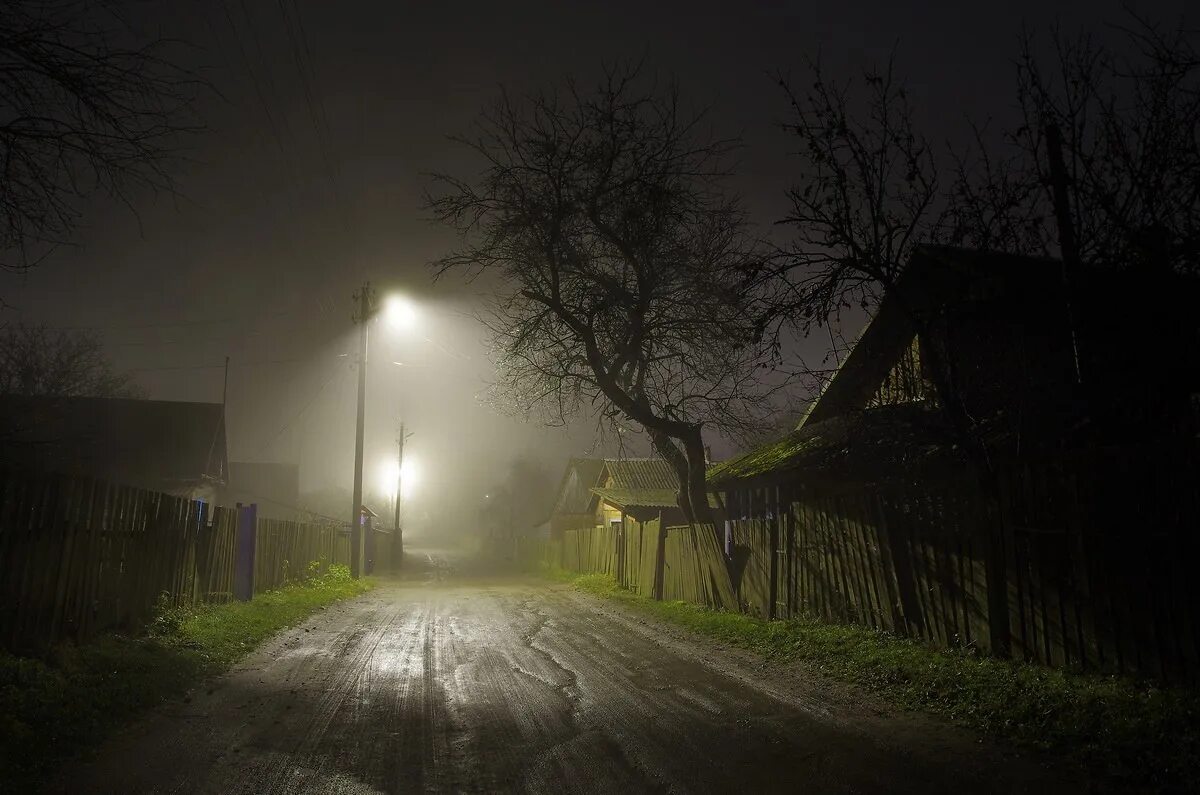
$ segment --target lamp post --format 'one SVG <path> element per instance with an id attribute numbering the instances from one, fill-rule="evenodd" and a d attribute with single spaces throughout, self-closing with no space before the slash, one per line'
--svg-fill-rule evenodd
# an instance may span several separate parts
<path id="1" fill-rule="evenodd" d="M 362 472 L 365 422 L 365 407 L 366 373 L 368 342 L 368 322 L 371 316 L 371 290 L 369 282 L 365 282 L 355 298 L 359 303 L 359 311 L 356 319 L 360 326 L 359 358 L 355 458 L 353 484 L 353 500 L 351 524 L 351 558 L 350 562 L 351 576 L 357 578 L 361 577 L 363 540 L 361 519 L 363 478 Z"/>
<path id="2" fill-rule="evenodd" d="M 398 441 L 398 452 L 394 526 L 399 553 L 399 561 L 402 566 L 404 553 L 403 540 L 403 532 L 400 518 L 403 480 L 404 452 L 405 440 L 414 434 L 405 432 L 405 425 L 401 423 Z"/>
<path id="3" fill-rule="evenodd" d="M 361 516 L 362 508 L 366 378 L 368 343 L 368 324 L 376 312 L 373 299 L 373 292 L 368 280 L 354 296 L 359 308 L 355 319 L 360 326 L 356 434 L 351 523 L 351 556 L 350 567 L 352 577 L 357 578 L 362 574 L 363 537 Z M 416 314 L 411 303 L 398 296 L 393 296 L 387 303 L 384 313 L 392 325 L 401 328 L 411 327 L 415 321 Z M 396 513 L 396 526 L 399 533 L 400 474 L 397 478 Z M 404 434 L 402 425 L 400 445 L 400 464 L 403 464 L 403 446 Z"/>

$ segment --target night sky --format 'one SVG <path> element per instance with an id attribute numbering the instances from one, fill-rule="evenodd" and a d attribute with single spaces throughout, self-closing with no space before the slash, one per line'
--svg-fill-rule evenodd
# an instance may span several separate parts
<path id="1" fill-rule="evenodd" d="M 381 332 L 373 343 L 368 407 L 367 488 L 391 450 L 400 413 L 416 432 L 410 446 L 423 471 L 423 486 L 454 483 L 481 491 L 515 453 L 531 452 L 557 468 L 565 454 L 588 452 L 593 429 L 543 429 L 497 414 L 475 400 L 490 372 L 482 329 L 469 318 L 483 285 L 431 284 L 427 262 L 447 252 L 454 238 L 428 222 L 420 206 L 426 171 L 461 169 L 462 154 L 445 136 L 463 131 L 502 83 L 516 91 L 557 83 L 568 73 L 588 77 L 606 60 L 645 57 L 649 66 L 678 77 L 687 98 L 712 106 L 717 129 L 746 138 L 737 184 L 764 228 L 779 216 L 789 179 L 788 140 L 775 126 L 788 111 L 771 73 L 801 70 L 804 57 L 820 54 L 830 73 L 842 77 L 893 50 L 930 137 L 958 136 L 966 118 L 1004 117 L 1012 102 L 1013 66 L 1021 24 L 1042 31 L 1057 20 L 1069 31 L 1085 25 L 1105 36 L 1104 22 L 1120 19 L 1117 2 L 894 3 L 451 2 L 439 3 L 204 0 L 169 4 L 169 12 L 147 2 L 143 27 L 194 43 L 193 57 L 215 89 L 196 109 L 209 131 L 186 141 L 188 160 L 175 169 L 180 196 L 138 196 L 137 215 L 103 200 L 89 206 L 75 249 L 65 249 L 25 276 L 1 276 L 2 320 L 99 329 L 118 368 L 131 369 L 155 399 L 220 401 L 223 357 L 231 356 L 228 402 L 230 460 L 300 461 L 304 491 L 332 482 L 349 486 L 353 451 L 354 383 L 351 296 L 362 279 L 410 295 L 422 308 L 421 332 L 399 339 Z M 1173 24 L 1190 2 L 1137 3 L 1149 17 Z"/>

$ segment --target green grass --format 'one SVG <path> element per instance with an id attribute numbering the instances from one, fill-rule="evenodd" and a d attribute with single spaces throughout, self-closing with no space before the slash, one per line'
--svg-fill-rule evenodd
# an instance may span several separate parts
<path id="1" fill-rule="evenodd" d="M 206 678 L 222 672 L 264 640 L 332 602 L 360 594 L 371 587 L 371 582 L 351 579 L 345 566 L 331 566 L 329 574 L 256 596 L 252 601 L 203 606 L 192 610 L 162 609 L 146 633 L 138 637 L 107 635 L 80 646 L 60 645 L 42 659 L 0 654 L 0 790 L 38 790 L 40 778 L 65 759 L 94 744 L 150 706 L 179 695 Z"/>
<path id="2" fill-rule="evenodd" d="M 929 711 L 988 734 L 1039 747 L 1092 770 L 1112 784 L 1177 792 L 1195 785 L 1200 772 L 1200 695 L 1193 689 L 1168 689 L 1148 681 L 1055 669 L 988 658 L 964 651 L 935 650 L 924 644 L 861 627 L 825 623 L 817 620 L 767 621 L 681 602 L 656 602 L 621 589 L 610 575 L 577 575 L 572 582 L 576 588 L 614 600 L 655 617 L 777 661 L 800 661 L 830 678 L 864 688 L 899 707 Z"/>

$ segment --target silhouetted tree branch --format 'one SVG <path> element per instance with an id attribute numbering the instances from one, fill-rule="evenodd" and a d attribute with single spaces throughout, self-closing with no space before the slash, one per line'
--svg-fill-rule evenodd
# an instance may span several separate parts
<path id="1" fill-rule="evenodd" d="M 104 353 L 100 339 L 94 334 L 82 331 L 53 330 L 40 326 L 17 325 L 0 330 L 0 394 L 59 397 L 116 397 L 145 398 L 145 391 L 134 382 L 130 374 L 115 371 Z"/>
<path id="2" fill-rule="evenodd" d="M 761 256 L 747 229 L 741 204 L 725 190 L 726 160 L 737 143 L 706 134 L 704 113 L 686 113 L 675 86 L 657 86 L 636 66 L 609 69 L 593 91 L 570 81 L 563 90 L 517 100 L 507 95 L 483 114 L 471 136 L 460 141 L 482 157 L 483 173 L 474 181 L 436 174 L 436 192 L 427 201 L 435 216 L 466 235 L 462 249 L 434 264 L 438 272 L 492 273 L 502 285 L 486 320 L 494 336 L 501 395 L 524 410 L 541 409 L 554 424 L 583 411 L 597 411 L 614 422 L 621 418 L 640 425 L 679 475 L 681 506 L 691 521 L 710 521 L 705 485 L 704 427 L 739 436 L 758 426 L 773 389 L 770 348 L 762 345 L 748 308 L 745 275 L 757 269 Z"/>
<path id="3" fill-rule="evenodd" d="M 1070 39 L 1057 30 L 1050 39 L 1052 55 L 1046 62 L 1038 57 L 1033 36 L 1024 37 L 1018 64 L 1018 97 L 1025 122 L 1010 137 L 1023 157 L 1027 181 L 1049 186 L 1047 130 L 1051 125 L 1061 130 L 1074 232 L 1081 264 L 1108 267 L 1149 264 L 1183 273 L 1200 273 L 1200 55 L 1196 32 L 1183 28 L 1165 30 L 1132 12 L 1123 30 L 1125 49 L 1102 46 L 1084 34 Z M 1045 190 L 1030 203 L 1051 201 Z"/>
<path id="4" fill-rule="evenodd" d="M 166 166 L 174 158 L 177 136 L 196 128 L 183 120 L 200 81 L 166 59 L 167 40 L 146 42 L 123 21 L 118 3 L 99 0 L 14 0 L 0 5 L 0 266 L 10 269 L 27 269 L 69 238 L 78 224 L 81 200 L 99 191 L 130 206 L 134 189 L 169 190 L 173 185 Z"/>

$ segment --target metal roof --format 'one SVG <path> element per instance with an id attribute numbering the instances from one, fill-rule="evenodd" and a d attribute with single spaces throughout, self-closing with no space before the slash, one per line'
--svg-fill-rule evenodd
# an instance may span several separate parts
<path id="1" fill-rule="evenodd" d="M 619 508 L 639 507 L 678 508 L 677 489 L 644 489 L 592 488 L 592 492 L 598 498 Z M 720 507 L 715 494 L 709 492 L 708 497 L 710 506 L 714 508 Z"/>
<path id="2" fill-rule="evenodd" d="M 666 460 L 658 458 L 638 458 L 634 459 L 604 459 L 605 470 L 611 479 L 611 489 L 639 490 L 667 489 L 673 493 L 679 489 L 679 481 L 674 469 Z M 599 487 L 605 487 L 603 476 L 594 484 Z"/>

